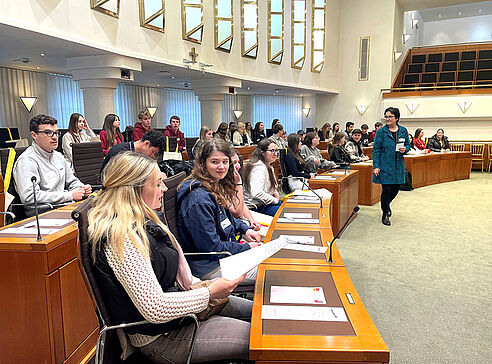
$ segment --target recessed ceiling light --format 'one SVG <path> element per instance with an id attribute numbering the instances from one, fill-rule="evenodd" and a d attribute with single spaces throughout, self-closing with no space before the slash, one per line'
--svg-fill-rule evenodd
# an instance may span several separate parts
<path id="1" fill-rule="evenodd" d="M 442 14 L 438 14 L 438 18 L 442 18 Z"/>
<path id="2" fill-rule="evenodd" d="M 171 79 L 175 79 L 175 76 L 171 76 Z"/>
<path id="3" fill-rule="evenodd" d="M 252 89 L 250 88 L 252 87 L 247 87 L 248 90 Z"/>
<path id="4" fill-rule="evenodd" d="M 40 67 L 38 66 L 36 66 L 36 69 L 40 69 Z"/>
<path id="5" fill-rule="evenodd" d="M 480 9 L 479 8 L 478 13 L 482 13 L 482 11 L 484 10 Z"/>
<path id="6" fill-rule="evenodd" d="M 459 10 L 458 15 L 461 16 L 462 14 L 461 10 L 460 12 Z"/>
<path id="7" fill-rule="evenodd" d="M 157 84 L 158 88 L 160 85 L 161 84 Z"/>
<path id="8" fill-rule="evenodd" d="M 40 53 L 40 56 L 43 57 L 45 56 L 45 53 Z"/>

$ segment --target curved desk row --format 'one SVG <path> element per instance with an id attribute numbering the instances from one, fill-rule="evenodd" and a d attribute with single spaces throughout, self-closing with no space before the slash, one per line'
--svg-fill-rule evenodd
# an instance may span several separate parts
<path id="1" fill-rule="evenodd" d="M 250 359 L 260 363 L 373 363 L 389 363 L 389 351 L 361 301 L 348 274 L 335 243 L 333 249 L 333 263 L 328 263 L 328 254 L 312 253 L 283 249 L 258 266 L 251 325 L 250 344 Z M 348 320 L 331 320 L 327 321 L 286 319 L 262 319 L 262 307 L 271 304 L 270 290 L 272 286 L 322 287 L 326 303 L 315 306 L 343 310 Z M 274 218 L 266 237 L 267 242 L 281 235 L 296 235 L 315 236 L 315 245 L 327 247 L 333 236 L 329 216 L 333 201 L 325 199 L 323 209 L 316 204 L 284 202 Z M 287 212 L 311 213 L 313 218 L 318 217 L 320 223 L 284 223 L 277 221 Z M 273 303 L 277 305 L 292 306 L 288 303 Z"/>

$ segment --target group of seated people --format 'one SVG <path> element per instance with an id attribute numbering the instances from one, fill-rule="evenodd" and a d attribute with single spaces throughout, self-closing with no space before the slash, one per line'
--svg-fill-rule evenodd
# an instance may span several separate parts
<path id="1" fill-rule="evenodd" d="M 410 144 L 411 150 L 410 148 L 409 154 L 414 154 L 425 153 L 426 151 L 439 152 L 448 151 L 450 150 L 450 146 L 448 138 L 444 134 L 444 130 L 440 127 L 435 134 L 425 142 L 423 129 L 417 128 L 413 137 L 409 133 Z"/>

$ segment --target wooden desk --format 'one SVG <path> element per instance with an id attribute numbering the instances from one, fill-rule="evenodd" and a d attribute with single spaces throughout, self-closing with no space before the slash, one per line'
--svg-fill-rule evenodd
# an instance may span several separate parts
<path id="1" fill-rule="evenodd" d="M 93 303 L 84 283 L 77 261 L 78 257 L 77 245 L 78 231 L 76 224 L 72 221 L 61 230 L 51 235 L 45 236 L 41 242 L 36 242 L 36 235 L 17 235 L 0 233 L 0 343 L 1 363 L 78 363 L 88 361 L 95 351 L 95 347 L 99 327 Z M 40 219 L 46 218 L 69 219 L 73 206 L 67 206 L 59 210 L 51 211 L 41 215 Z M 31 218 L 9 226 L 22 226 L 35 220 Z"/>
<path id="2" fill-rule="evenodd" d="M 382 188 L 380 184 L 373 183 L 372 180 L 373 170 L 373 166 L 371 161 L 367 162 L 359 163 L 354 163 L 350 165 L 351 170 L 359 170 L 359 179 L 358 202 L 359 205 L 364 205 L 371 206 L 380 201 L 380 197 Z"/>
<path id="3" fill-rule="evenodd" d="M 254 297 L 250 339 L 250 359 L 260 363 L 355 363 L 389 363 L 389 351 L 362 303 L 344 267 L 261 264 L 258 268 Z M 285 320 L 275 320 L 275 325 L 261 318 L 262 305 L 270 303 L 266 300 L 269 293 L 264 290 L 268 284 L 265 280 L 265 275 L 272 271 L 293 272 L 302 280 L 302 275 L 306 272 L 312 272 L 325 273 L 333 279 L 337 294 L 325 296 L 328 306 L 343 307 L 349 322 L 343 328 L 338 323 L 328 322 Z M 292 280 L 286 277 L 284 282 L 274 282 L 281 285 L 292 285 Z M 275 331 L 286 330 L 281 334 L 267 334 L 273 327 L 277 326 Z M 349 303 L 346 293 L 350 294 L 354 301 L 354 305 Z M 308 334 L 312 330 L 326 332 L 326 334 Z M 347 334 L 347 325 L 351 332 Z M 301 282 L 301 286 L 307 284 Z M 344 331 L 343 335 L 338 333 Z"/>
<path id="4" fill-rule="evenodd" d="M 309 185 L 312 189 L 325 188 L 329 190 L 332 194 L 331 226 L 334 234 L 337 234 L 341 227 L 352 212 L 354 207 L 358 205 L 358 187 L 359 171 L 355 170 L 348 170 L 346 175 L 333 174 L 331 170 L 322 174 L 323 175 L 330 175 L 338 178 L 335 180 L 323 180 L 311 179 L 308 181 Z"/>

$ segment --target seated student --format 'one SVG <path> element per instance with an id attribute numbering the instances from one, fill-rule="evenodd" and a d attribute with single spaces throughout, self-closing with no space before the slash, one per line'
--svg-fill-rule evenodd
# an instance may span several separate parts
<path id="1" fill-rule="evenodd" d="M 319 145 L 320 139 L 318 135 L 314 132 L 308 132 L 300 151 L 300 154 L 310 172 L 315 172 L 319 169 L 331 169 L 336 167 L 336 163 L 327 160 L 322 157 L 320 152 L 317 146 Z"/>
<path id="2" fill-rule="evenodd" d="M 378 129 L 383 126 L 383 123 L 379 121 L 375 123 L 375 129 L 371 132 L 370 137 L 370 143 L 374 143 L 375 136 Z"/>
<path id="3" fill-rule="evenodd" d="M 161 208 L 162 194 L 166 189 L 156 162 L 147 156 L 131 152 L 124 152 L 111 160 L 103 174 L 104 189 L 97 195 L 88 216 L 89 222 L 88 230 L 94 268 L 94 275 L 111 318 L 116 322 L 130 322 L 147 320 L 153 324 L 124 328 L 130 343 L 151 360 L 169 363 L 184 363 L 190 347 L 195 325 L 188 321 L 174 320 L 188 314 L 198 313 L 207 308 L 210 299 L 227 297 L 243 277 L 233 281 L 218 278 L 206 288 L 190 289 L 194 280 L 180 247 L 175 238 L 154 210 Z M 193 354 L 193 361 L 213 361 L 225 359 L 248 358 L 250 324 L 231 317 L 248 319 L 252 306 L 247 300 L 231 296 L 228 303 L 219 314 L 202 322 L 197 330 Z"/>
<path id="4" fill-rule="evenodd" d="M 133 141 L 121 143 L 111 148 L 107 155 L 105 157 L 103 163 L 101 167 L 101 173 L 112 157 L 122 152 L 127 151 L 134 151 L 148 156 L 154 159 L 154 155 L 159 152 L 163 152 L 165 143 L 163 134 L 161 132 L 154 130 L 150 130 L 145 133 L 141 139 L 135 142 Z"/>
<path id="5" fill-rule="evenodd" d="M 448 138 L 444 135 L 444 130 L 441 128 L 439 128 L 434 136 L 429 139 L 427 143 L 427 149 L 429 149 L 434 152 L 449 151 L 450 149 Z"/>
<path id="6" fill-rule="evenodd" d="M 249 122 L 245 122 L 245 126 L 246 132 L 251 140 L 252 140 L 252 126 L 251 122 L 247 121 Z"/>
<path id="7" fill-rule="evenodd" d="M 133 130 L 132 137 L 132 141 L 136 141 L 140 140 L 147 131 L 152 130 L 151 127 L 151 116 L 148 110 L 144 110 L 146 111 L 140 111 L 138 115 L 139 120 L 136 124 Z"/>
<path id="8" fill-rule="evenodd" d="M 269 139 L 265 138 L 260 141 L 251 155 L 248 163 L 244 169 L 244 185 L 245 195 L 261 203 L 255 211 L 273 216 L 281 205 L 279 193 L 277 191 L 277 182 L 274 175 L 273 164 L 277 158 L 278 153 L 278 149 L 275 143 L 272 143 Z"/>
<path id="9" fill-rule="evenodd" d="M 240 159 L 237 151 L 231 146 L 231 164 L 229 168 L 234 168 L 234 180 L 236 187 L 237 197 L 234 204 L 229 207 L 229 209 L 234 217 L 241 219 L 245 219 L 249 221 L 252 228 L 256 231 L 260 230 L 261 226 L 253 217 L 248 207 L 244 201 L 243 184 L 240 172 L 241 166 Z"/>
<path id="10" fill-rule="evenodd" d="M 236 131 L 237 131 L 237 127 L 236 123 L 232 121 L 233 122 L 229 122 L 229 128 L 228 137 L 230 141 L 233 141 L 233 136 Z"/>
<path id="11" fill-rule="evenodd" d="M 368 132 L 368 128 L 369 128 L 367 124 L 362 124 L 361 127 L 362 134 L 361 138 L 361 142 L 363 147 L 368 147 L 370 144 L 370 135 Z"/>
<path id="12" fill-rule="evenodd" d="M 213 137 L 213 131 L 207 126 L 202 126 L 200 132 L 200 136 L 195 143 L 192 149 L 191 155 L 189 157 L 190 162 L 193 162 L 196 157 L 196 155 L 198 148 L 202 145 L 205 140 Z"/>
<path id="13" fill-rule="evenodd" d="M 284 161 L 288 178 L 288 183 L 291 190 L 301 189 L 306 188 L 305 185 L 304 179 L 308 179 L 314 177 L 315 173 L 310 172 L 300 154 L 301 143 L 299 135 L 292 133 L 287 138 L 288 147 L 286 156 Z"/>
<path id="14" fill-rule="evenodd" d="M 333 138 L 335 134 L 336 133 L 340 131 L 339 123 L 338 122 L 334 122 L 332 126 L 332 130 L 330 132 L 330 139 L 334 139 Z"/>
<path id="15" fill-rule="evenodd" d="M 99 134 L 101 142 L 104 156 L 106 155 L 113 146 L 120 143 L 124 142 L 123 136 L 119 128 L 120 126 L 120 120 L 118 116 L 114 114 L 108 114 L 105 118 L 103 125 L 103 129 Z"/>
<path id="16" fill-rule="evenodd" d="M 362 131 L 359 129 L 354 129 L 351 136 L 349 140 L 345 145 L 345 149 L 350 157 L 351 163 L 355 163 L 365 161 L 370 159 L 363 154 L 361 136 L 362 138 Z"/>
<path id="17" fill-rule="evenodd" d="M 252 134 L 253 134 L 252 138 L 254 144 L 258 144 L 260 140 L 266 138 L 265 132 L 264 130 L 264 126 L 263 122 L 257 122 L 255 125 L 255 127 Z"/>
<path id="18" fill-rule="evenodd" d="M 304 143 L 305 138 L 306 134 L 304 131 L 304 130 L 301 129 L 297 131 L 297 133 L 300 137 L 301 143 Z M 286 135 L 285 130 L 283 135 L 285 136 L 284 140 L 286 140 Z"/>
<path id="19" fill-rule="evenodd" d="M 72 168 L 72 144 L 77 143 L 83 143 L 95 141 L 100 141 L 96 134 L 92 131 L 84 117 L 78 113 L 73 113 L 70 118 L 69 122 L 68 131 L 62 138 L 62 147 L 65 158 Z"/>
<path id="20" fill-rule="evenodd" d="M 322 126 L 321 130 L 318 131 L 318 134 L 320 141 L 331 141 L 330 138 L 331 127 L 330 123 L 326 123 Z"/>
<path id="21" fill-rule="evenodd" d="M 411 134 L 408 134 L 409 138 L 410 146 L 410 148 L 407 154 L 420 154 L 421 152 L 414 144 L 414 139 Z"/>
<path id="22" fill-rule="evenodd" d="M 425 142 L 423 138 L 424 136 L 424 132 L 422 128 L 417 128 L 414 135 L 413 143 L 416 148 L 420 150 L 425 150 L 426 148 Z"/>
<path id="23" fill-rule="evenodd" d="M 236 146 L 247 146 L 252 144 L 252 140 L 251 139 L 246 131 L 246 128 L 244 123 L 239 121 L 238 125 L 238 129 L 233 133 L 233 145 Z"/>
<path id="24" fill-rule="evenodd" d="M 242 221 L 233 217 L 228 208 L 234 203 L 236 193 L 236 185 L 234 181 L 234 168 L 229 168 L 231 161 L 231 153 L 229 145 L 223 140 L 219 138 L 212 138 L 205 141 L 198 151 L 192 174 L 178 187 L 177 196 L 177 205 L 179 209 L 177 217 L 177 222 L 179 237 L 185 252 L 218 252 L 227 251 L 232 254 L 236 254 L 254 247 L 259 246 L 260 235 Z M 219 260 L 224 255 L 205 255 L 187 258 L 194 275 L 203 279 L 212 279 L 221 276 Z M 246 283 L 253 283 L 256 278 L 256 268 L 247 274 Z M 239 244 L 236 237 L 240 232 L 249 243 Z"/>
<path id="25" fill-rule="evenodd" d="M 276 144 L 278 149 L 285 149 L 287 148 L 287 144 L 286 142 L 283 138 L 284 130 L 283 131 L 283 126 L 279 124 L 275 124 L 272 130 L 273 134 L 269 139 L 272 143 Z"/>
<path id="26" fill-rule="evenodd" d="M 179 130 L 180 124 L 180 119 L 179 117 L 174 115 L 175 116 L 171 116 L 169 125 L 167 125 L 164 131 L 164 136 L 171 137 L 177 137 L 178 151 L 181 152 L 186 148 L 186 142 L 185 137 L 183 132 Z"/>
<path id="27" fill-rule="evenodd" d="M 34 182 L 37 202 L 39 206 L 50 204 L 62 204 L 80 200 L 91 193 L 92 189 L 90 185 L 85 185 L 78 179 L 74 175 L 63 155 L 55 150 L 58 145 L 58 133 L 57 120 L 50 116 L 40 114 L 33 117 L 30 121 L 29 129 L 33 142 L 18 158 L 13 168 L 13 175 L 16 190 L 28 216 L 34 216 L 35 212 L 32 177 L 37 178 Z"/>
<path id="28" fill-rule="evenodd" d="M 350 139 L 352 131 L 354 130 L 354 123 L 350 121 L 346 122 L 346 125 L 344 133 L 345 135 L 345 139 L 348 140 Z"/>
<path id="29" fill-rule="evenodd" d="M 350 156 L 344 147 L 345 143 L 345 133 L 336 133 L 334 137 L 333 143 L 333 149 L 331 152 L 331 160 L 337 164 L 347 166 L 352 162 Z"/>
<path id="30" fill-rule="evenodd" d="M 221 122 L 218 127 L 217 131 L 215 132 L 214 137 L 219 138 L 225 141 L 230 145 L 232 145 L 232 143 L 228 135 L 229 134 L 228 131 L 229 128 L 227 123 L 223 122 Z"/>

